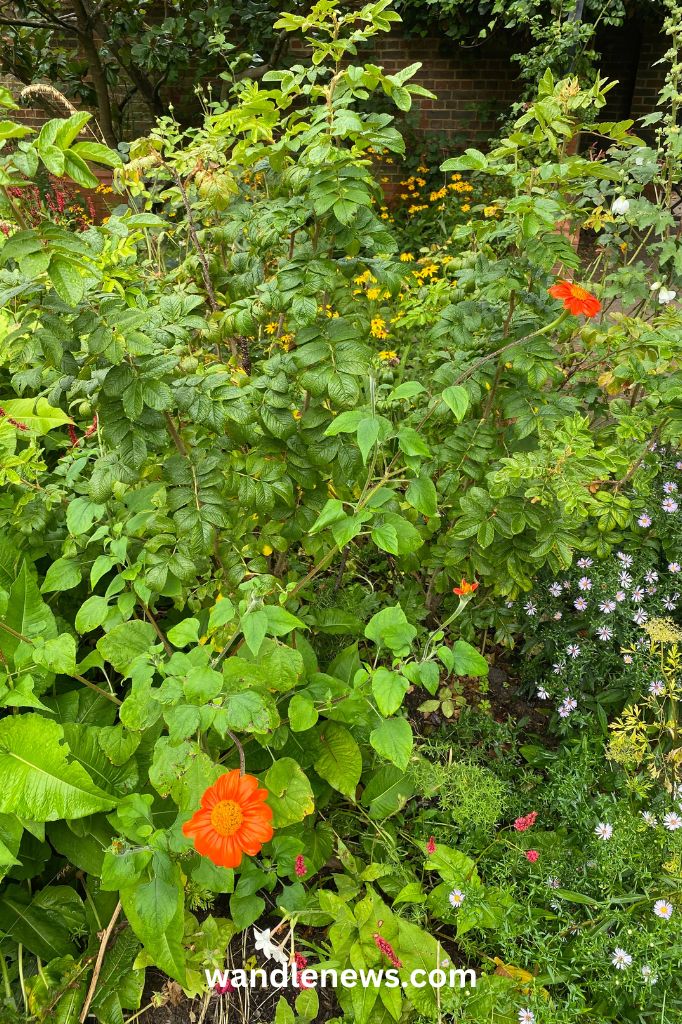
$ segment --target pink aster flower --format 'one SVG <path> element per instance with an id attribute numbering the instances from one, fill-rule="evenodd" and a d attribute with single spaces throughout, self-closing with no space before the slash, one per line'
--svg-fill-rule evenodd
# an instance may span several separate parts
<path id="1" fill-rule="evenodd" d="M 536 850 L 531 849 L 531 850 L 526 851 L 525 856 L 528 861 L 532 863 L 536 862 L 539 857 L 539 852 Z"/>

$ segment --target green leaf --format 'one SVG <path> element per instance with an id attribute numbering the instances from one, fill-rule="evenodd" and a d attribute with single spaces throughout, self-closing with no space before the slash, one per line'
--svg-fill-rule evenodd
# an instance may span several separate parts
<path id="1" fill-rule="evenodd" d="M 428 518 L 438 516 L 437 497 L 436 489 L 431 479 L 426 476 L 420 476 L 410 482 L 405 496 L 408 503 Z"/>
<path id="2" fill-rule="evenodd" d="M 357 442 L 362 456 L 363 464 L 366 464 L 369 453 L 376 442 L 379 435 L 380 426 L 379 421 L 376 417 L 367 417 L 360 421 L 357 428 Z"/>
<path id="3" fill-rule="evenodd" d="M 400 811 L 415 791 L 413 786 L 405 772 L 390 764 L 381 767 L 371 778 L 363 791 L 361 803 L 368 808 L 370 817 L 376 821 L 390 816 Z"/>
<path id="4" fill-rule="evenodd" d="M 154 630 L 150 623 L 137 620 L 133 620 L 116 626 L 97 642 L 97 648 L 104 659 L 112 665 L 117 672 L 125 675 L 135 659 L 149 651 L 157 638 Z"/>
<path id="5" fill-rule="evenodd" d="M 309 531 L 310 534 L 315 534 L 337 522 L 344 520 L 346 517 L 344 510 L 343 502 L 337 499 L 329 499 L 326 503 L 322 511 Z"/>
<path id="6" fill-rule="evenodd" d="M 303 732 L 315 725 L 319 717 L 313 703 L 309 698 L 302 694 L 295 694 L 290 701 L 288 708 L 288 712 L 289 726 L 293 732 Z"/>
<path id="7" fill-rule="evenodd" d="M 32 651 L 34 662 L 57 674 L 73 674 L 76 669 L 76 642 L 70 634 L 62 634 L 56 638 L 45 640 L 41 638 L 36 641 Z"/>
<path id="8" fill-rule="evenodd" d="M 113 168 L 121 166 L 122 160 L 119 154 L 115 151 L 106 146 L 99 143 L 88 141 L 75 143 L 71 148 L 71 153 L 76 155 L 87 161 L 91 161 L 101 165 Z"/>
<path id="9" fill-rule="evenodd" d="M 79 536 L 87 532 L 95 521 L 99 519 L 105 512 L 105 506 L 95 503 L 84 497 L 79 497 L 70 501 L 66 513 L 66 522 L 69 533 L 73 536 Z"/>
<path id="10" fill-rule="evenodd" d="M 9 886 L 0 899 L 0 919 L 2 923 L 2 931 L 35 955 L 48 962 L 60 956 L 75 955 L 77 950 L 72 937 L 86 924 L 82 900 L 71 886 L 46 886 L 33 895 L 27 889 L 17 886 Z"/>
<path id="11" fill-rule="evenodd" d="M 314 765 L 316 772 L 336 790 L 353 800 L 362 771 L 362 759 L 359 747 L 350 732 L 343 725 L 329 720 L 321 726 L 318 734 L 319 752 Z"/>
<path id="12" fill-rule="evenodd" d="M 468 391 L 463 386 L 452 386 L 445 389 L 441 396 L 443 400 L 453 413 L 458 423 L 462 421 L 468 409 L 470 400 Z"/>
<path id="13" fill-rule="evenodd" d="M 197 643 L 199 638 L 199 621 L 195 618 L 189 618 L 183 620 L 168 630 L 166 634 L 167 638 L 174 647 L 182 648 Z"/>
<path id="14" fill-rule="evenodd" d="M 109 613 L 109 603 L 105 597 L 94 595 L 87 599 L 79 609 L 75 618 L 75 627 L 80 634 L 84 634 L 102 626 Z"/>
<path id="15" fill-rule="evenodd" d="M 384 667 L 380 667 L 372 675 L 372 691 L 378 707 L 381 714 L 388 717 L 396 712 L 401 705 L 410 683 L 399 673 L 390 671 Z"/>
<path id="16" fill-rule="evenodd" d="M 68 590 L 78 585 L 81 579 L 81 572 L 79 563 L 76 559 L 61 558 L 50 564 L 41 588 L 42 593 Z"/>
<path id="17" fill-rule="evenodd" d="M 68 305 L 75 306 L 80 302 L 84 293 L 84 282 L 80 266 L 75 260 L 60 254 L 54 254 L 49 265 L 48 274 L 56 292 Z"/>
<path id="18" fill-rule="evenodd" d="M 213 606 L 209 615 L 208 628 L 208 632 L 212 633 L 232 620 L 236 611 L 232 603 L 229 599 L 223 598 Z"/>
<path id="19" fill-rule="evenodd" d="M 463 640 L 457 640 L 452 648 L 453 656 L 453 666 L 452 670 L 455 674 L 463 676 L 487 676 L 489 671 L 489 665 L 485 658 L 471 645 Z"/>
<path id="20" fill-rule="evenodd" d="M 380 647 L 387 647 L 398 657 L 408 654 L 412 643 L 417 633 L 416 628 L 408 622 L 406 615 L 399 604 L 392 607 L 388 607 L 375 614 L 365 628 L 364 635 Z"/>
<path id="21" fill-rule="evenodd" d="M 296 629 L 307 629 L 305 623 L 282 607 L 274 605 L 266 605 L 263 609 L 267 617 L 267 632 L 269 635 L 276 636 L 286 635 Z"/>
<path id="22" fill-rule="evenodd" d="M 382 756 L 396 765 L 399 769 L 404 770 L 409 762 L 413 747 L 413 737 L 412 730 L 408 721 L 402 718 L 392 718 L 384 721 L 370 733 L 370 742 L 373 748 Z"/>
<path id="23" fill-rule="evenodd" d="M 52 821 L 62 818 L 73 819 L 111 809 L 115 804 L 115 799 L 97 787 L 79 763 L 70 762 L 67 758 L 69 751 L 64 741 L 64 730 L 58 723 L 32 712 L 0 720 L 0 812 L 15 813 L 21 818 L 36 821 Z"/>
<path id="24" fill-rule="evenodd" d="M 181 984 L 185 984 L 185 954 L 182 941 L 184 931 L 183 890 L 182 874 L 179 865 L 171 861 L 167 854 L 156 851 L 149 872 L 151 877 L 121 891 L 120 896 L 126 917 L 136 935 L 155 965 Z"/>
<path id="25" fill-rule="evenodd" d="M 264 608 L 258 608 L 241 616 L 240 625 L 247 645 L 252 654 L 257 655 L 267 632 L 268 626 L 268 615 Z"/>
<path id="26" fill-rule="evenodd" d="M 288 756 L 275 762 L 265 775 L 263 782 L 269 793 L 267 802 L 273 810 L 273 827 L 277 829 L 300 822 L 308 815 L 314 813 L 314 800 L 312 790 L 308 779 L 296 761 Z"/>
<path id="27" fill-rule="evenodd" d="M 52 407 L 45 398 L 8 400 L 1 403 L 6 415 L 26 425 L 31 432 L 38 436 L 42 435 L 56 428 L 72 422 L 69 416 L 60 409 Z"/>

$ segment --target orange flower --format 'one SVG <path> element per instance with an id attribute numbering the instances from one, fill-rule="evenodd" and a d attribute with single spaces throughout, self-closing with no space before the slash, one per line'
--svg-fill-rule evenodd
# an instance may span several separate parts
<path id="1" fill-rule="evenodd" d="M 193 840 L 197 852 L 213 861 L 216 865 L 231 868 L 239 866 L 243 853 L 253 857 L 259 852 L 263 843 L 267 842 L 274 836 L 271 822 L 273 811 L 265 802 L 269 791 L 259 788 L 258 779 L 248 774 L 241 776 L 239 770 L 233 770 L 221 776 L 214 785 L 207 788 L 202 797 L 200 809 L 182 826 L 183 833 Z"/>
<path id="2" fill-rule="evenodd" d="M 465 596 L 474 593 L 479 586 L 479 582 L 469 582 L 462 578 L 460 586 L 452 588 L 454 593 L 459 596 Z"/>
<path id="3" fill-rule="evenodd" d="M 594 317 L 601 309 L 601 303 L 595 296 L 577 284 L 562 280 L 548 289 L 550 296 L 562 300 L 565 308 L 574 316 L 583 315 L 588 318 Z"/>

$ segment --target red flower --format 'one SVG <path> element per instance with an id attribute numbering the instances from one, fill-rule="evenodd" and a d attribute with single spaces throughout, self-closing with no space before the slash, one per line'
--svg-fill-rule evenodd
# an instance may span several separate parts
<path id="1" fill-rule="evenodd" d="M 377 933 L 372 936 L 378 949 L 387 957 L 394 967 L 398 969 L 402 967 L 402 963 L 397 956 L 390 943 Z"/>
<path id="2" fill-rule="evenodd" d="M 193 839 L 196 850 L 219 866 L 231 868 L 239 866 L 243 853 L 254 857 L 264 844 L 272 838 L 273 832 L 271 822 L 273 811 L 265 802 L 269 791 L 260 788 L 256 778 L 248 774 L 242 776 L 237 769 L 220 776 L 216 783 L 208 788 L 202 796 L 200 809 L 182 827 L 183 833 Z"/>
<path id="3" fill-rule="evenodd" d="M 537 861 L 539 857 L 539 852 L 531 849 L 525 853 L 526 858 L 529 862 L 533 863 Z"/>
<path id="4" fill-rule="evenodd" d="M 436 852 L 436 846 L 435 839 L 432 835 L 428 841 L 426 845 L 426 851 L 428 854 L 432 854 Z"/>
<path id="5" fill-rule="evenodd" d="M 563 301 L 564 307 L 574 316 L 583 315 L 588 318 L 594 317 L 602 308 L 599 300 L 590 292 L 578 285 L 564 280 L 560 280 L 548 289 L 550 296 Z"/>
<path id="6" fill-rule="evenodd" d="M 456 595 L 464 596 L 475 593 L 479 586 L 479 582 L 469 582 L 462 578 L 459 587 L 454 587 L 453 591 Z"/>
<path id="7" fill-rule="evenodd" d="M 532 827 L 535 823 L 538 816 L 537 812 L 533 811 L 527 815 L 516 819 L 514 823 L 514 827 L 516 831 L 523 832 Z"/>
<path id="8" fill-rule="evenodd" d="M 299 854 L 296 858 L 295 863 L 295 874 L 299 877 L 304 877 L 307 873 L 307 867 L 303 856 Z"/>
<path id="9" fill-rule="evenodd" d="M 215 991 L 220 994 L 227 994 L 231 992 L 236 990 L 236 987 L 231 979 L 227 978 L 224 984 L 217 982 L 214 987 Z"/>

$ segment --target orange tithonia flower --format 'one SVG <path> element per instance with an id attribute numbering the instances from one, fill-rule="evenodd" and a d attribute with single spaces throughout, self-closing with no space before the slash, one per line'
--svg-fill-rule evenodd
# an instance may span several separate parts
<path id="1" fill-rule="evenodd" d="M 588 318 L 594 317 L 601 309 L 601 303 L 594 295 L 575 283 L 561 280 L 548 289 L 550 296 L 563 301 L 564 307 L 574 316 L 583 315 Z"/>
<path id="2" fill-rule="evenodd" d="M 456 595 L 463 596 L 473 594 L 479 586 L 479 582 L 468 582 L 463 577 L 459 587 L 454 587 L 453 591 Z"/>
<path id="3" fill-rule="evenodd" d="M 272 821 L 273 811 L 265 802 L 269 791 L 259 787 L 258 780 L 250 774 L 240 775 L 239 770 L 233 770 L 221 776 L 214 785 L 207 788 L 202 797 L 200 809 L 183 826 L 183 833 L 192 839 L 197 852 L 207 857 L 218 866 L 233 868 L 240 865 L 243 853 L 253 857 L 273 835 Z"/>

